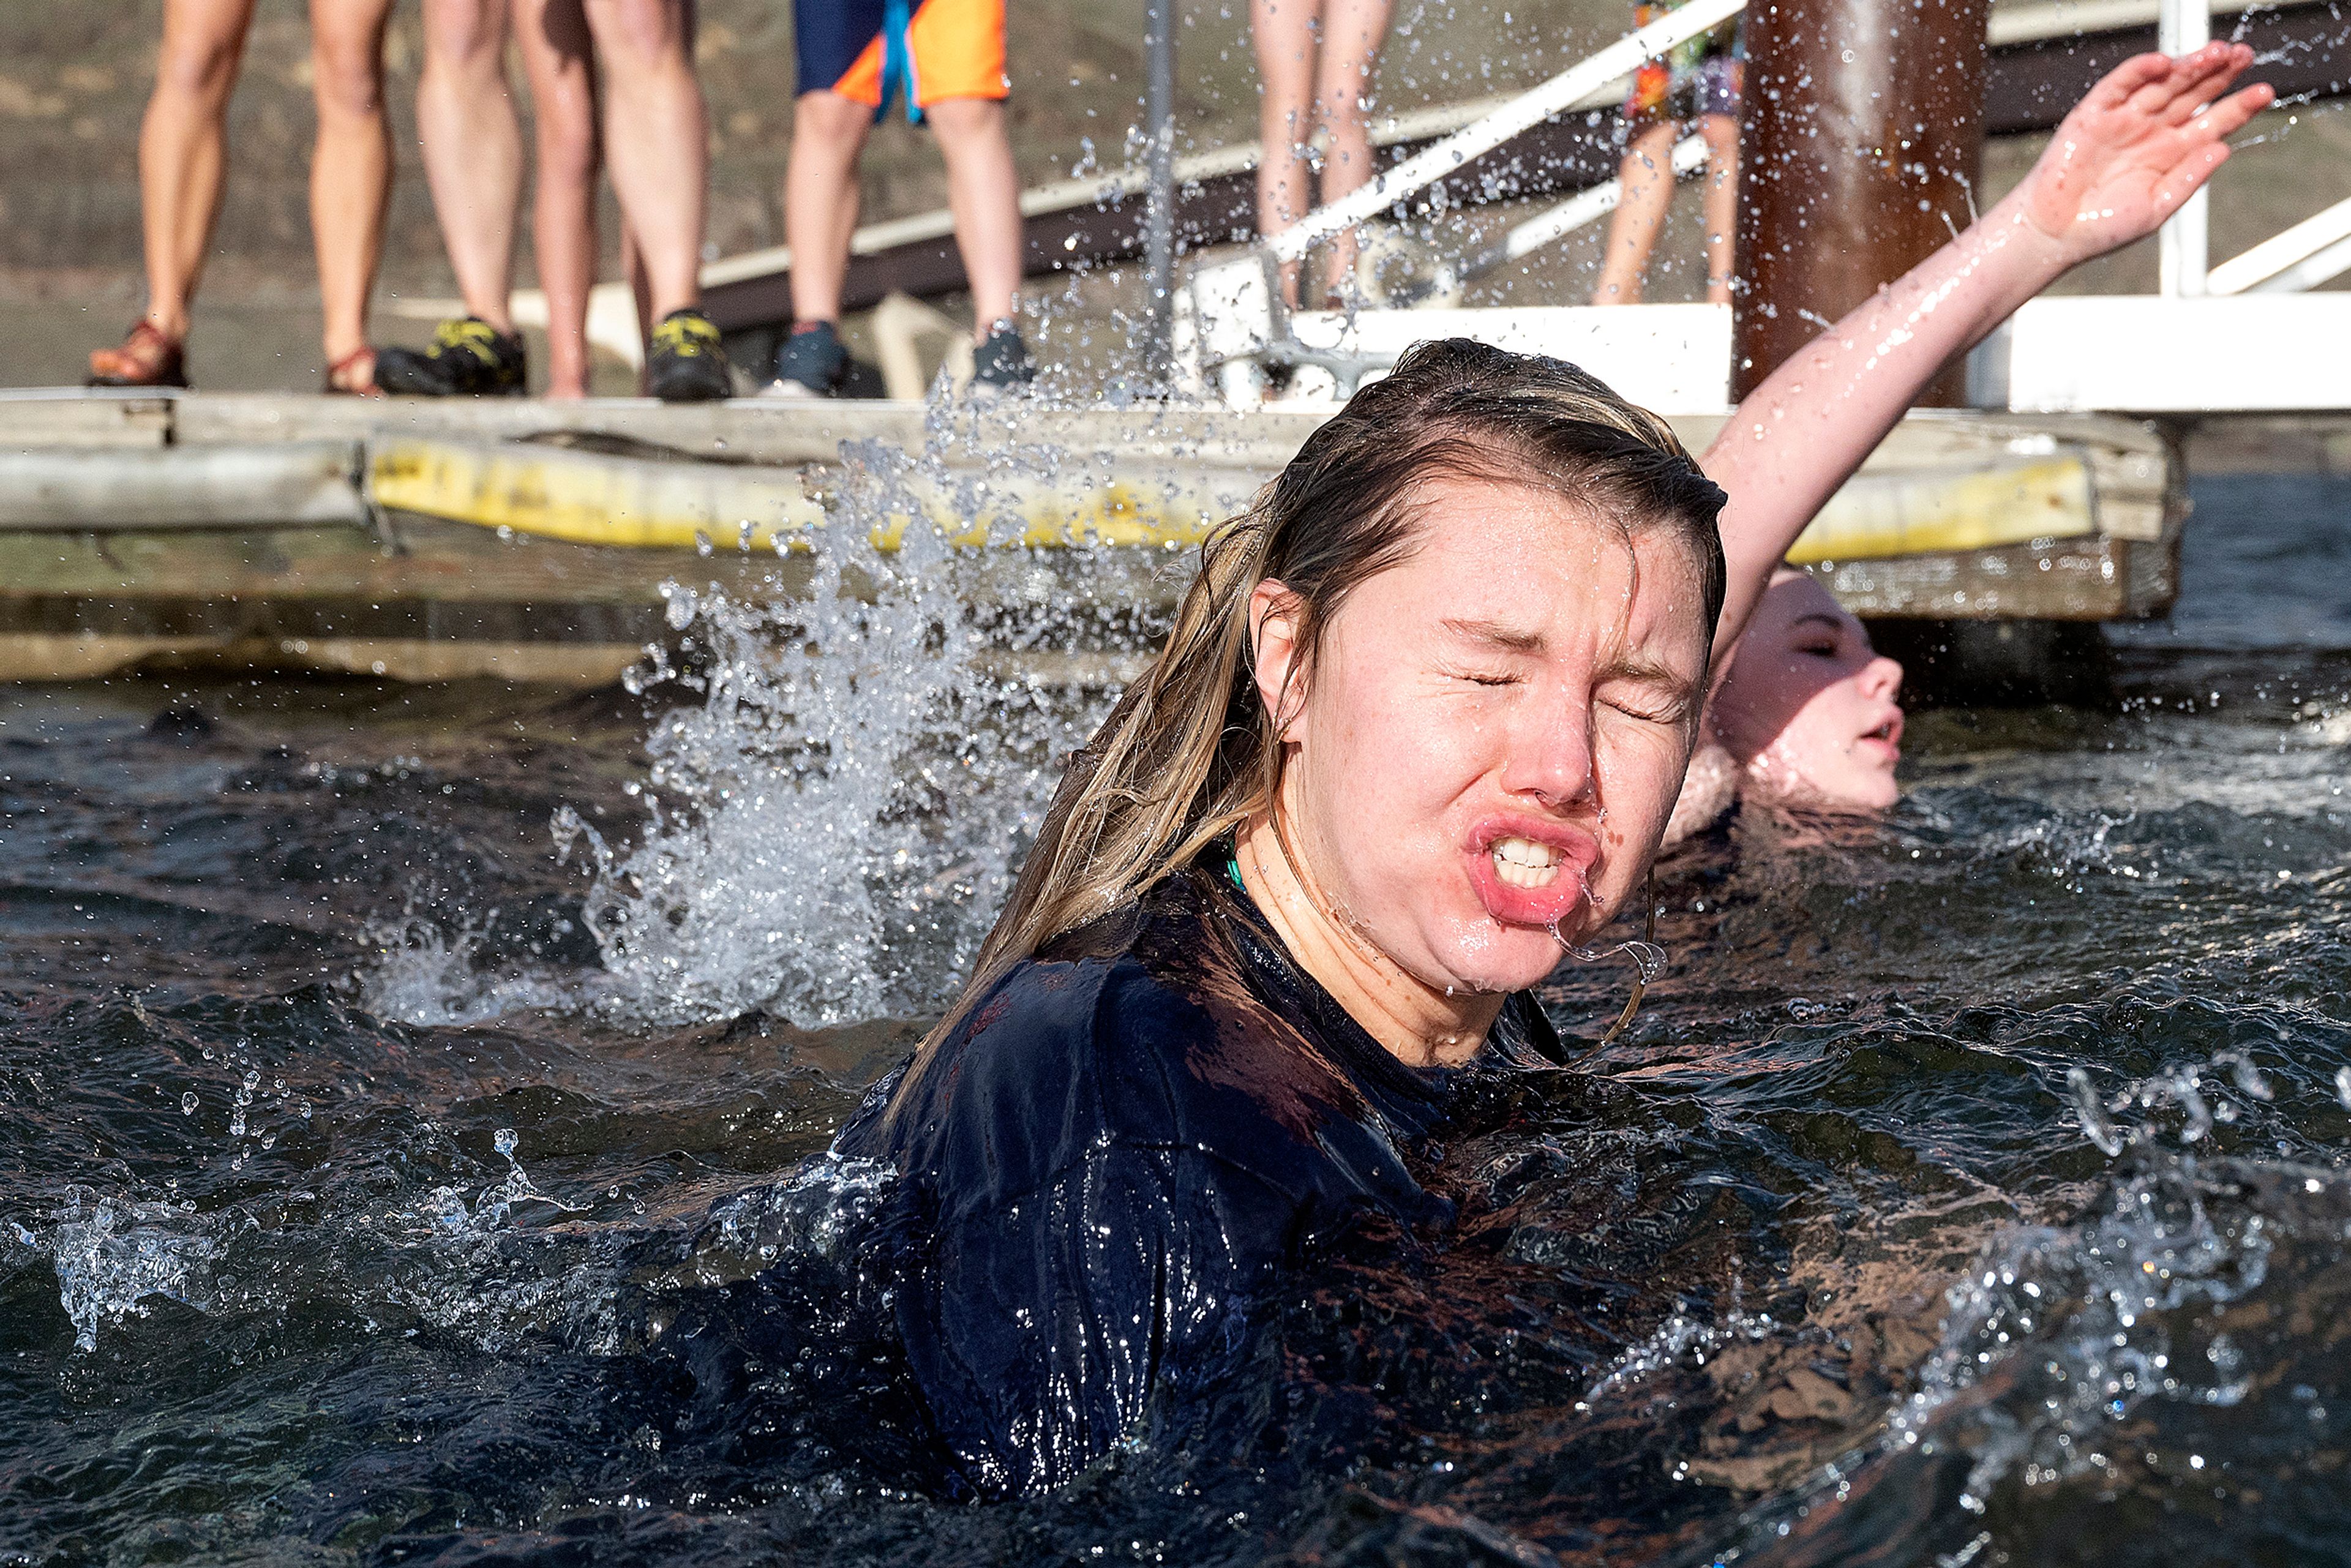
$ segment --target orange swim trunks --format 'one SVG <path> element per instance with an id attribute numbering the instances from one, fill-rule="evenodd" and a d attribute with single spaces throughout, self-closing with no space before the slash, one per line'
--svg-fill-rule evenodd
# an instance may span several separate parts
<path id="1" fill-rule="evenodd" d="M 1004 0 L 794 0 L 795 42 L 799 91 L 826 90 L 873 108 L 878 120 L 892 98 L 903 94 L 910 120 L 920 121 L 922 110 L 943 100 L 961 98 L 1006 99 Z"/>

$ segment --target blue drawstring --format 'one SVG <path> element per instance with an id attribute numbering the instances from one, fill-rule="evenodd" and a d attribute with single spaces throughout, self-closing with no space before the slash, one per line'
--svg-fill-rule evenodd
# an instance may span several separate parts
<path id="1" fill-rule="evenodd" d="M 874 123 L 881 123 L 893 95 L 904 92 L 908 123 L 917 125 L 924 123 L 924 114 L 916 101 L 916 88 L 913 80 L 908 34 L 912 13 L 908 0 L 885 0 L 883 36 L 884 47 L 883 71 L 879 100 L 874 112 Z"/>

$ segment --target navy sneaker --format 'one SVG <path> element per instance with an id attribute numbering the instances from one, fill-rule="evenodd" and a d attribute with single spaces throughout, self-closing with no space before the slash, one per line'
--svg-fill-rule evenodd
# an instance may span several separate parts
<path id="1" fill-rule="evenodd" d="M 837 397 L 848 369 L 849 356 L 831 321 L 820 321 L 797 327 L 778 344 L 772 379 L 761 390 L 761 396 L 787 398 Z"/>
<path id="2" fill-rule="evenodd" d="M 1009 318 L 998 320 L 974 352 L 974 372 L 969 390 L 972 394 L 986 399 L 1026 390 L 1036 378 L 1036 366 L 1013 321 Z"/>

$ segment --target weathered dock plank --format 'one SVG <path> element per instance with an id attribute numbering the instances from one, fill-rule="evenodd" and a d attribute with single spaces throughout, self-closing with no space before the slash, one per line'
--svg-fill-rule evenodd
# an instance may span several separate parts
<path id="1" fill-rule="evenodd" d="M 1181 584 L 1163 559 L 1243 507 L 1321 422 L 1314 413 L 1142 409 L 946 411 L 903 403 L 731 403 L 677 409 L 647 402 L 424 402 L 192 394 L 175 398 L 0 399 L 0 679 L 65 679 L 157 662 L 355 671 L 430 681 L 487 674 L 525 681 L 601 684 L 664 636 L 664 583 L 766 598 L 805 591 L 809 558 L 776 548 L 846 523 L 885 549 L 915 517 L 961 542 L 1024 547 L 961 591 L 1155 614 Z M 1863 615 L 2101 620 L 2158 612 L 2176 591 L 2177 538 L 2185 511 L 2177 470 L 2157 432 L 2125 420 L 1934 412 L 1907 418 L 1823 513 L 1797 555 Z M 1094 681 L 1132 667 L 1131 653 L 1065 643 L 1020 656 L 1030 679 Z M 1694 450 L 1720 433 L 1721 418 L 1674 421 Z"/>
<path id="2" fill-rule="evenodd" d="M 350 440 L 306 440 L 267 445 L 23 448 L 0 450 L 0 530 L 151 530 L 367 522 L 370 511 L 358 485 L 362 444 Z"/>
<path id="3" fill-rule="evenodd" d="M 109 450 L 162 446 L 169 441 L 173 420 L 173 397 L 168 394 L 87 392 L 76 390 L 0 390 L 0 451 L 26 448 L 82 448 Z"/>

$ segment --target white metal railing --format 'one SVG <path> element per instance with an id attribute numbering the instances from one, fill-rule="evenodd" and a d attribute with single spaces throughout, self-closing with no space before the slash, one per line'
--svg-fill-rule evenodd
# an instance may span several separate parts
<path id="1" fill-rule="evenodd" d="M 2174 216 L 2163 225 L 2158 242 L 2159 294 L 2171 298 L 2202 296 L 2208 288 L 2210 186 L 2195 192 Z M 2201 47 L 2210 39 L 2210 11 L 2204 0 L 2162 0 L 2158 26 L 2158 48 L 2167 55 L 2179 56 Z"/>
<path id="2" fill-rule="evenodd" d="M 2206 291 L 2220 296 L 2246 293 L 2296 293 L 2315 287 L 2351 268 L 2351 199 L 2346 199 L 2255 246 L 2237 256 L 2210 268 Z"/>
<path id="3" fill-rule="evenodd" d="M 1611 213 L 1622 202 L 1622 178 L 1612 178 L 1579 193 L 1507 230 L 1499 242 L 1464 265 L 1460 272 L 1465 280 L 1523 257 Z M 1677 179 L 1694 173 L 1708 162 L 1708 151 L 1703 137 L 1692 135 L 1682 140 L 1673 149 L 1669 162 L 1671 175 Z"/>

